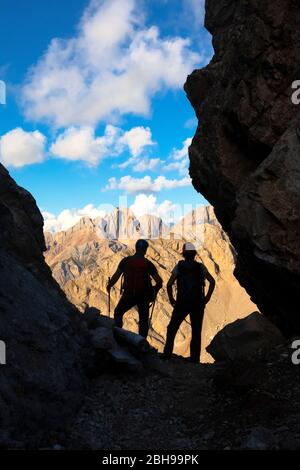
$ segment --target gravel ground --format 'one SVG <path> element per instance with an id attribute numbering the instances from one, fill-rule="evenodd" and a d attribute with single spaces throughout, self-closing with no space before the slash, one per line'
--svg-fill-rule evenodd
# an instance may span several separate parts
<path id="1" fill-rule="evenodd" d="M 166 363 L 167 374 L 147 373 L 141 376 L 120 373 L 116 375 L 108 374 L 101 376 L 94 381 L 83 406 L 64 446 L 73 449 L 144 450 L 190 450 L 215 449 L 300 449 L 300 366 L 292 366 L 287 348 L 282 348 L 269 357 L 254 363 L 225 365 L 207 364 L 193 365 L 185 359 L 175 357 Z"/>

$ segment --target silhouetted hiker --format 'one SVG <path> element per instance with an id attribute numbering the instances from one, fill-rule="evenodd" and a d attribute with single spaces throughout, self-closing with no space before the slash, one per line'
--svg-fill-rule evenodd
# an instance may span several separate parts
<path id="1" fill-rule="evenodd" d="M 174 343 L 177 332 L 181 324 L 189 313 L 190 316 L 192 331 L 192 335 L 190 347 L 190 357 L 192 362 L 199 362 L 201 349 L 201 332 L 205 306 L 209 301 L 214 290 L 215 286 L 215 281 L 203 264 L 194 260 L 197 253 L 195 247 L 192 243 L 185 243 L 183 249 L 183 257 L 185 258 L 176 265 L 168 282 L 167 289 L 170 302 L 174 308 L 170 322 L 168 326 L 166 342 L 163 355 L 164 358 L 170 358 L 173 351 Z M 177 280 L 177 297 L 175 302 L 173 294 L 173 285 Z M 209 283 L 209 289 L 207 295 L 205 295 L 205 283 L 206 279 Z"/>
<path id="2" fill-rule="evenodd" d="M 139 334 L 146 338 L 148 334 L 149 326 L 149 311 L 150 303 L 155 300 L 156 295 L 162 286 L 162 280 L 158 273 L 154 264 L 149 260 L 145 258 L 146 253 L 149 245 L 147 241 L 142 239 L 137 241 L 136 246 L 136 251 L 135 255 L 127 257 L 122 260 L 107 286 L 108 293 L 123 274 L 123 294 L 114 312 L 115 325 L 119 327 L 123 326 L 123 315 L 134 306 L 137 306 L 139 315 Z M 151 278 L 155 279 L 156 285 L 152 287 Z"/>

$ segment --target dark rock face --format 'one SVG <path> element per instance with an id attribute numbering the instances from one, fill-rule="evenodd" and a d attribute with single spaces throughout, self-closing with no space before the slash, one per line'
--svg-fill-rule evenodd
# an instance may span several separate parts
<path id="1" fill-rule="evenodd" d="M 300 298 L 299 294 L 300 264 L 300 107 L 292 103 L 292 83 L 300 78 L 300 4 L 298 0 L 206 0 L 206 27 L 212 33 L 215 54 L 210 64 L 204 69 L 194 71 L 187 79 L 185 89 L 198 117 L 199 125 L 190 150 L 190 172 L 195 188 L 205 196 L 214 206 L 217 217 L 227 232 L 238 253 L 236 276 L 252 297 L 263 313 L 272 319 L 286 335 L 298 334 L 300 330 Z"/>
<path id="2" fill-rule="evenodd" d="M 255 312 L 245 318 L 239 319 L 232 323 L 227 325 L 214 337 L 207 350 L 216 361 L 222 361 L 251 360 L 256 359 L 258 355 L 264 354 L 274 347 L 284 343 L 284 339 L 277 327 L 270 322 L 265 316 Z"/>
<path id="3" fill-rule="evenodd" d="M 0 365 L 0 447 L 10 447 L 19 446 L 40 447 L 66 427 L 81 402 L 86 382 L 82 364 L 83 353 L 85 346 L 80 331 L 80 315 L 66 299 L 53 279 L 50 270 L 44 261 L 43 252 L 45 248 L 43 233 L 43 220 L 34 200 L 28 192 L 17 186 L 3 166 L 0 165 L 0 339 L 6 343 L 6 365 Z"/>

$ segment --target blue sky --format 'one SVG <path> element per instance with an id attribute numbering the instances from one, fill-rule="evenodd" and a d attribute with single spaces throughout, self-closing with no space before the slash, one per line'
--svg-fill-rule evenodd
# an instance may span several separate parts
<path id="1" fill-rule="evenodd" d="M 203 27 L 203 0 L 52 0 L 46 3 L 35 0 L 1 0 L 0 61 L 0 79 L 7 84 L 7 105 L 0 105 L 0 160 L 19 184 L 27 188 L 33 195 L 44 214 L 49 229 L 65 228 L 82 215 L 94 216 L 103 212 L 103 204 L 118 205 L 120 196 L 126 195 L 129 205 L 140 215 L 144 212 L 152 212 L 167 218 L 176 205 L 191 204 L 195 206 L 205 202 L 189 183 L 187 149 L 196 127 L 194 113 L 183 91 L 183 85 L 187 74 L 207 63 L 212 55 L 210 36 Z"/>

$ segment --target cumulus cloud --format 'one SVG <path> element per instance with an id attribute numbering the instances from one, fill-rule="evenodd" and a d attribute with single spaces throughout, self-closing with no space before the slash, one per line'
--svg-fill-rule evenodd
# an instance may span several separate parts
<path id="1" fill-rule="evenodd" d="M 168 179 L 164 176 L 160 176 L 153 180 L 150 176 L 146 176 L 142 178 L 135 178 L 129 175 L 122 177 L 118 180 L 114 177 L 110 178 L 108 184 L 103 190 L 122 190 L 129 193 L 155 193 L 160 191 L 164 189 L 175 189 L 175 188 L 188 186 L 192 183 L 189 177 L 185 177 L 181 179 Z"/>
<path id="2" fill-rule="evenodd" d="M 94 129 L 91 127 L 84 127 L 78 128 L 72 127 L 67 129 L 57 137 L 56 141 L 51 146 L 50 151 L 53 156 L 73 161 L 81 160 L 93 165 L 97 165 L 109 152 L 110 148 L 114 145 L 118 135 L 118 130 L 112 126 L 107 126 L 104 135 L 101 137 L 96 137 Z"/>
<path id="3" fill-rule="evenodd" d="M 154 26 L 147 27 L 143 25 L 137 0 L 93 0 L 84 13 L 79 25 L 76 36 L 67 40 L 55 38 L 51 42 L 47 50 L 36 65 L 32 67 L 22 90 L 22 98 L 25 114 L 29 119 L 46 121 L 57 127 L 84 126 L 94 126 L 101 121 L 127 114 L 149 115 L 152 97 L 162 89 L 174 89 L 181 88 L 186 76 L 200 63 L 201 57 L 190 49 L 190 40 L 179 37 L 162 38 L 158 28 Z"/>
<path id="4" fill-rule="evenodd" d="M 129 167 L 131 167 L 134 172 L 141 172 L 141 173 L 149 171 L 171 172 L 173 171 L 178 173 L 183 176 L 188 176 L 188 164 L 189 166 L 188 151 L 189 147 L 192 141 L 192 138 L 187 138 L 183 143 L 181 148 L 178 149 L 174 148 L 166 161 L 159 158 L 150 158 L 143 156 L 138 156 L 132 157 L 117 166 L 117 168 L 123 170 Z"/>
<path id="5" fill-rule="evenodd" d="M 132 167 L 133 172 L 138 172 L 142 173 L 142 172 L 158 170 L 160 168 L 161 164 L 162 161 L 158 158 L 151 158 L 145 157 L 139 158 L 135 157 L 131 157 L 121 164 L 115 165 L 112 167 L 114 168 L 116 167 L 122 170 L 129 168 L 127 167 Z"/>
<path id="6" fill-rule="evenodd" d="M 172 159 L 176 160 L 180 160 L 188 157 L 188 150 L 192 142 L 192 138 L 187 138 L 183 143 L 183 145 L 181 149 L 173 149 L 171 156 Z"/>
<path id="7" fill-rule="evenodd" d="M 166 200 L 159 204 L 156 197 L 153 195 L 140 194 L 136 196 L 134 203 L 129 207 L 137 217 L 147 214 L 148 215 L 154 215 L 161 218 L 165 223 L 174 222 L 174 214 L 177 210 L 177 205 L 170 200 Z"/>
<path id="8" fill-rule="evenodd" d="M 55 233 L 61 231 L 65 231 L 77 224 L 83 217 L 87 217 L 91 219 L 95 219 L 99 217 L 103 218 L 113 211 L 114 207 L 106 204 L 96 207 L 92 204 L 88 204 L 84 208 L 78 209 L 65 209 L 56 215 L 46 211 L 41 212 L 44 218 L 44 231 Z M 178 214 L 181 214 L 179 206 L 175 204 L 170 200 L 166 200 L 161 203 L 157 203 L 157 198 L 152 194 L 148 195 L 144 194 L 140 194 L 136 196 L 134 203 L 130 207 L 136 217 L 138 218 L 144 215 L 154 215 L 161 218 L 166 223 L 172 223 L 178 219 Z M 125 207 L 127 207 L 127 200 Z"/>
<path id="9" fill-rule="evenodd" d="M 152 171 L 158 168 L 160 164 L 161 160 L 158 158 L 151 159 L 145 158 L 147 159 L 143 159 L 135 163 L 134 167 L 133 165 L 133 170 L 136 172 L 141 172 Z"/>
<path id="10" fill-rule="evenodd" d="M 122 170 L 126 169 L 127 168 L 132 166 L 132 165 L 137 163 L 137 159 L 132 157 L 119 164 L 115 164 L 111 167 L 114 169 L 114 168 L 118 168 Z"/>
<path id="11" fill-rule="evenodd" d="M 181 175 L 185 175 L 188 174 L 188 169 L 187 162 L 186 160 L 183 160 L 179 161 L 174 161 L 165 165 L 164 164 L 163 171 L 170 172 L 177 172 Z"/>
<path id="12" fill-rule="evenodd" d="M 87 204 L 84 208 L 80 209 L 64 209 L 57 217 L 53 214 L 46 211 L 42 212 L 44 219 L 44 231 L 54 232 L 63 231 L 67 230 L 78 223 L 83 217 L 88 217 L 92 219 L 105 216 L 105 211 L 95 208 L 93 204 Z"/>
<path id="13" fill-rule="evenodd" d="M 20 128 L 16 128 L 3 135 L 0 139 L 0 161 L 6 166 L 18 168 L 28 165 L 42 162 L 45 158 L 46 137 L 40 131 L 27 132 Z"/>
<path id="14" fill-rule="evenodd" d="M 111 125 L 107 125 L 104 132 L 104 136 L 96 137 L 94 129 L 90 126 L 78 127 L 70 127 L 60 134 L 50 148 L 50 152 L 53 156 L 71 161 L 75 161 L 79 160 L 87 162 L 89 165 L 96 166 L 106 157 L 119 155 L 123 152 L 128 149 L 130 153 L 136 157 L 148 146 L 153 144 L 151 131 L 149 128 L 137 127 L 125 132 L 121 129 Z"/>
<path id="15" fill-rule="evenodd" d="M 204 24 L 205 8 L 205 0 L 184 0 L 185 4 L 185 7 L 189 10 L 191 15 L 193 16 L 194 24 L 197 28 L 199 28 Z"/>
<path id="16" fill-rule="evenodd" d="M 120 139 L 120 144 L 128 147 L 133 157 L 136 157 L 140 155 L 145 147 L 154 145 L 154 142 L 152 140 L 152 135 L 151 131 L 149 127 L 145 128 L 140 126 L 139 127 L 135 127 L 128 131 L 124 133 L 124 134 Z"/>
<path id="17" fill-rule="evenodd" d="M 169 158 L 169 162 L 163 166 L 163 171 L 177 171 L 181 175 L 188 175 L 188 167 L 189 163 L 188 152 L 189 147 L 192 141 L 192 138 L 187 138 L 183 143 L 182 148 L 178 149 L 174 148 Z"/>

